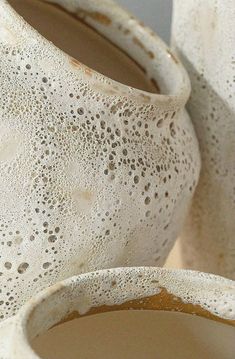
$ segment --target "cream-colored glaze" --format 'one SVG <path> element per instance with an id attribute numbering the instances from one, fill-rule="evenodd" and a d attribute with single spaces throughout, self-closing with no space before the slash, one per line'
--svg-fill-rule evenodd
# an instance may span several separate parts
<path id="1" fill-rule="evenodd" d="M 187 314 L 167 312 L 126 310 L 99 314 L 81 318 L 65 323 L 55 327 L 32 341 L 32 346 L 36 353 L 43 359 L 122 359 L 179 359 L 234 359 L 235 347 L 235 328 L 219 323 L 210 320 Z"/>
<path id="2" fill-rule="evenodd" d="M 80 21 L 73 15 L 54 5 L 38 0 L 9 0 L 9 2 L 22 17 L 42 35 L 68 54 L 93 69 L 115 80 L 123 83 L 127 85 L 151 92 L 158 92 L 153 83 L 147 77 L 137 64 L 134 62 L 118 48 L 85 24 Z"/>
<path id="3" fill-rule="evenodd" d="M 235 78 L 235 0 L 174 0 L 174 7 L 172 44 L 189 73 L 192 85 L 192 93 L 187 107 L 194 124 L 199 141 L 202 158 L 202 169 L 199 184 L 194 198 L 193 205 L 182 236 L 182 254 L 184 267 L 220 274 L 235 280 Z"/>
<path id="4" fill-rule="evenodd" d="M 98 313 L 124 311 L 136 309 L 141 310 L 168 311 L 170 314 L 159 312 L 156 316 L 156 320 L 154 324 L 155 313 L 151 313 L 153 320 L 151 325 L 159 326 L 151 332 L 162 343 L 164 325 L 176 335 L 180 334 L 180 328 L 187 333 L 186 338 L 180 336 L 172 338 L 165 332 L 165 338 L 168 344 L 161 347 L 162 352 L 171 348 L 170 344 L 183 343 L 182 352 L 190 350 L 190 332 L 197 342 L 198 353 L 202 354 L 206 350 L 217 355 L 221 354 L 221 359 L 232 359 L 231 352 L 235 341 L 229 340 L 235 336 L 235 282 L 224 278 L 204 273 L 181 270 L 170 270 L 159 268 L 141 267 L 139 268 L 120 268 L 88 273 L 65 280 L 45 290 L 33 298 L 13 317 L 0 324 L 0 359 L 45 359 L 36 354 L 32 347 L 39 336 L 44 337 L 49 334 L 48 330 L 54 327 L 53 332 L 59 332 L 65 328 L 72 335 L 63 349 L 59 347 L 60 343 L 63 347 L 63 341 L 59 339 L 58 347 L 53 349 L 53 353 L 57 354 L 56 349 L 61 355 L 67 344 L 72 351 L 73 346 L 69 340 L 76 342 L 76 330 L 79 337 L 79 330 L 76 326 L 84 323 L 91 323 L 93 318 L 104 318 L 103 316 L 92 317 Z M 91 331 L 88 343 L 96 344 Z M 85 348 L 87 341 L 84 336 L 80 338 Z M 103 330 L 112 334 L 105 325 Z M 220 336 L 219 341 L 214 342 L 216 336 Z M 143 315 L 133 312 L 135 317 Z M 46 344 L 42 344 L 43 348 L 47 349 Z M 136 334 L 138 335 L 138 328 L 136 324 Z M 185 316 L 181 313 L 188 313 L 189 316 Z M 83 335 L 86 335 L 85 324 Z M 207 320 L 199 320 L 198 316 Z M 179 315 L 171 314 L 178 311 Z M 79 320 L 70 322 L 77 317 Z M 65 333 L 59 334 L 66 338 Z M 95 330 L 95 324 L 90 326 Z M 143 324 L 144 318 L 139 319 Z M 89 316 L 87 321 L 84 316 Z M 69 324 L 63 325 L 64 321 Z"/>
<path id="5" fill-rule="evenodd" d="M 0 5 L 0 228 L 0 279 L 1 283 L 0 302 L 0 321 L 10 317 L 37 292 L 71 276 L 103 268 L 142 265 L 162 266 L 176 239 L 184 222 L 199 177 L 200 161 L 197 140 L 190 120 L 184 109 L 190 90 L 187 74 L 178 60 L 154 33 L 129 14 L 109 0 L 57 0 L 52 1 L 82 19 L 136 61 L 146 72 L 146 77 L 157 82 L 161 90 L 160 94 L 143 91 L 115 81 L 91 69 L 58 48 L 38 33 L 14 11 L 7 1 L 1 0 Z M 79 29 L 85 28 L 78 22 Z"/>

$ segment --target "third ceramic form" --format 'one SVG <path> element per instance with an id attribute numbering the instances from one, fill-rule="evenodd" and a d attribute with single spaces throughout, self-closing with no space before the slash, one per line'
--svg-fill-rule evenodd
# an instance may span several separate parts
<path id="1" fill-rule="evenodd" d="M 173 34 L 172 39 L 173 45 L 188 71 L 190 75 L 192 84 L 192 91 L 188 107 L 192 119 L 198 136 L 202 158 L 202 169 L 201 176 L 190 215 L 182 240 L 184 265 L 191 268 L 217 273 L 235 279 L 235 76 L 235 29 L 234 25 L 235 13 L 235 0 L 175 0 L 174 5 Z"/>

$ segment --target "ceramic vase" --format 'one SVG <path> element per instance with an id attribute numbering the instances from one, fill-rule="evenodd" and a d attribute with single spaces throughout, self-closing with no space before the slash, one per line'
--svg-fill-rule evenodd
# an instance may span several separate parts
<path id="1" fill-rule="evenodd" d="M 15 314 L 20 306 L 36 292 L 58 281 L 76 274 L 109 267 L 143 265 L 163 265 L 184 221 L 198 179 L 200 164 L 198 145 L 192 125 L 184 108 L 190 92 L 188 76 L 181 64 L 161 40 L 132 16 L 110 1 L 75 0 L 53 1 L 85 22 L 124 51 L 146 71 L 146 75 L 159 85 L 161 94 L 149 93 L 123 85 L 92 70 L 60 50 L 44 38 L 23 20 L 6 1 L 0 3 L 0 232 L 0 278 L 1 282 L 0 303 L 0 320 Z"/>
<path id="2" fill-rule="evenodd" d="M 172 44 L 189 73 L 192 85 L 192 93 L 187 107 L 194 124 L 199 141 L 202 159 L 202 169 L 200 179 L 189 218 L 182 239 L 182 254 L 185 267 L 211 272 L 223 275 L 235 279 L 235 189 L 234 185 L 235 173 L 235 60 L 234 46 L 235 42 L 235 29 L 234 25 L 235 11 L 235 0 L 218 1 L 214 0 L 190 0 L 184 1 L 174 0 L 174 7 Z"/>
<path id="3" fill-rule="evenodd" d="M 32 299 L 20 310 L 16 316 L 1 323 L 0 332 L 0 358 L 5 359 L 40 359 L 32 348 L 31 343 L 36 336 L 41 335 L 51 328 L 61 323 L 88 315 L 113 311 L 128 310 L 150 310 L 178 312 L 201 317 L 228 325 L 235 326 L 235 285 L 233 281 L 220 277 L 203 273 L 181 270 L 169 270 L 158 268 L 143 267 L 139 268 L 120 268 L 89 273 L 68 279 L 45 290 Z M 232 358 L 225 355 L 220 358 Z M 221 326 L 223 331 L 227 326 Z M 88 345 L 93 338 L 89 338 Z M 234 349 L 234 340 L 232 344 Z M 200 333 L 196 334 L 200 337 Z"/>

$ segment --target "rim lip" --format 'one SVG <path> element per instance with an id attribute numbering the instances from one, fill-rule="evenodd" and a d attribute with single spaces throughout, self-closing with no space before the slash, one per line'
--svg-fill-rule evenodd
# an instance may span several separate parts
<path id="1" fill-rule="evenodd" d="M 111 0 L 99 0 L 99 4 L 105 4 L 107 7 L 107 2 L 110 2 L 110 6 L 114 9 L 112 19 L 120 19 L 124 14 L 126 18 L 125 21 L 131 20 L 132 24 L 132 28 L 131 31 L 134 36 L 135 31 L 141 28 L 141 32 L 155 43 L 156 49 L 159 49 L 164 56 L 165 57 L 161 61 L 162 64 L 164 60 L 170 61 L 171 65 L 179 74 L 181 78 L 176 93 L 170 94 L 153 93 L 132 87 L 112 79 L 105 75 L 96 71 L 80 62 L 80 66 L 83 70 L 90 69 L 98 81 L 105 80 L 105 85 L 113 87 L 117 87 L 125 93 L 120 92 L 117 96 L 124 97 L 143 105 L 169 105 L 169 103 L 173 103 L 179 107 L 183 107 L 186 103 L 189 97 L 191 90 L 191 85 L 188 73 L 177 56 L 156 33 L 146 26 L 142 26 L 136 17 Z M 37 37 L 42 45 L 42 41 L 46 44 L 47 48 L 58 58 L 62 59 L 66 58 L 68 62 L 74 58 L 62 50 L 42 35 L 21 16 L 7 0 L 1 0 L 0 9 L 3 5 L 9 17 L 17 18 L 18 26 L 23 25 L 29 34 L 28 38 L 32 39 Z M 147 95 L 150 101 L 146 103 L 141 97 L 141 95 Z M 70 73 L 77 73 L 78 70 L 71 66 L 70 69 Z M 115 41 L 115 40 L 110 40 L 116 47 L 121 48 Z M 126 46 L 120 50 L 126 52 L 127 56 L 131 57 L 126 50 Z M 47 0 L 42 0 L 48 4 L 55 4 Z M 153 59 L 153 65 L 159 63 L 156 59 Z M 173 59 L 173 56 L 177 60 L 177 64 Z M 101 34 L 104 38 L 108 38 L 105 35 Z M 89 77 L 86 79 L 89 84 Z M 141 67 L 141 62 L 138 63 Z M 92 0 L 86 0 L 89 2 Z"/>
<path id="2" fill-rule="evenodd" d="M 29 319 L 33 311 L 38 307 L 47 299 L 59 292 L 65 288 L 71 288 L 74 286 L 79 287 L 80 283 L 85 283 L 90 280 L 92 274 L 94 275 L 93 278 L 94 282 L 97 276 L 101 277 L 104 275 L 108 276 L 121 274 L 126 275 L 133 272 L 140 274 L 156 273 L 160 276 L 165 273 L 171 274 L 172 275 L 179 276 L 183 273 L 187 275 L 185 278 L 185 283 L 192 281 L 199 276 L 205 274 L 215 283 L 215 286 L 219 288 L 225 285 L 230 285 L 234 286 L 234 294 L 235 292 L 235 282 L 226 278 L 217 275 L 204 273 L 199 271 L 179 269 L 171 269 L 156 267 L 121 267 L 119 268 L 105 269 L 93 272 L 90 272 L 68 278 L 50 287 L 45 289 L 39 293 L 33 298 L 28 301 L 20 310 L 16 316 L 17 320 L 13 326 L 13 332 L 12 341 L 14 348 L 12 348 L 14 353 L 18 354 L 14 357 L 21 358 L 22 353 L 25 358 L 36 359 L 44 359 L 35 353 L 31 345 L 27 330 L 30 319 Z M 229 322 L 233 322 L 233 319 L 227 319 L 225 325 L 229 325 Z M 189 315 L 193 315 L 193 313 L 188 313 Z M 140 299 L 139 295 L 136 299 Z M 200 286 L 200 284 L 194 283 Z M 213 320 L 212 318 L 207 320 Z"/>

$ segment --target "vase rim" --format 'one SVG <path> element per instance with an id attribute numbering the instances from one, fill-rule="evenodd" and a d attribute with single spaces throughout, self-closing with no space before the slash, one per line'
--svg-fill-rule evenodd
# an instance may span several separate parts
<path id="1" fill-rule="evenodd" d="M 76 73 L 79 71 L 85 73 L 90 72 L 86 79 L 89 84 L 92 76 L 96 81 L 101 82 L 105 81 L 106 88 L 117 89 L 117 95 L 125 97 L 139 104 L 163 106 L 171 106 L 180 109 L 185 105 L 189 97 L 191 89 L 190 81 L 187 73 L 180 61 L 172 51 L 152 30 L 140 23 L 137 19 L 111 0 L 76 0 L 72 3 L 84 10 L 85 8 L 94 9 L 94 14 L 97 9 L 102 9 L 102 15 L 110 18 L 113 23 L 117 22 L 121 25 L 126 24 L 130 30 L 131 36 L 140 42 L 139 38 L 146 44 L 145 53 L 153 53 L 153 51 L 158 55 L 151 59 L 148 59 L 149 63 L 149 69 L 156 74 L 152 78 L 158 83 L 157 75 L 163 70 L 162 76 L 164 81 L 168 81 L 176 82 L 174 91 L 172 93 L 169 84 L 166 93 L 153 93 L 132 87 L 112 79 L 90 68 L 73 58 L 51 42 L 42 35 L 26 21 L 21 16 L 7 0 L 2 0 L 0 6 L 4 16 L 11 22 L 12 29 L 16 35 L 23 29 L 27 34 L 24 40 L 32 43 L 37 41 L 41 47 L 46 47 L 51 53 L 53 57 L 63 61 L 66 60 L 70 63 L 70 73 Z M 136 61 L 129 52 L 129 48 L 126 44 L 122 46 L 119 44 L 124 40 L 120 38 L 120 34 L 114 38 L 108 38 L 108 32 L 104 33 L 102 25 L 87 21 L 87 19 L 83 18 L 84 23 L 91 27 L 123 51 L 143 68 L 143 64 L 139 61 Z M 62 1 L 56 0 L 42 0 L 43 2 L 61 6 Z M 65 0 L 64 2 L 69 7 L 71 0 Z M 68 12 L 72 13 L 72 10 Z"/>
<path id="2" fill-rule="evenodd" d="M 16 322 L 13 326 L 13 341 L 14 353 L 17 353 L 16 359 L 40 359 L 32 348 L 30 342 L 33 338 L 45 332 L 54 326 L 73 319 L 86 315 L 123 309 L 148 309 L 181 312 L 202 317 L 229 325 L 235 326 L 235 282 L 231 280 L 218 276 L 190 270 L 176 270 L 153 267 L 126 267 L 102 270 L 83 274 L 67 279 L 44 290 L 22 307 L 16 317 Z"/>

